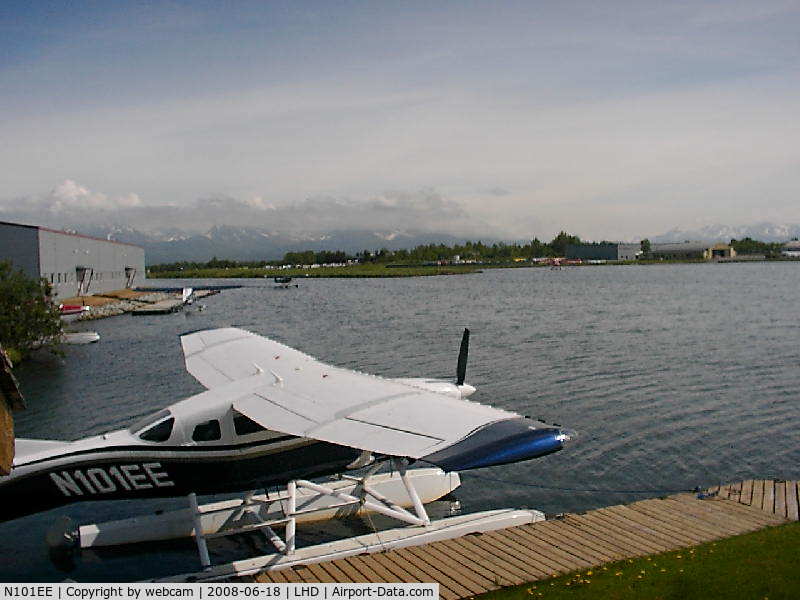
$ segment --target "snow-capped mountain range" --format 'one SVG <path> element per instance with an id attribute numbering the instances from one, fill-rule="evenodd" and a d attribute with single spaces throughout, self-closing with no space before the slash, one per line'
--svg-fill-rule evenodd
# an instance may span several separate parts
<path id="1" fill-rule="evenodd" d="M 793 239 L 800 238 L 800 225 L 776 224 L 764 222 L 758 224 L 737 226 L 721 225 L 709 225 L 693 230 L 674 229 L 660 235 L 650 238 L 651 242 L 657 243 L 668 242 L 676 242 L 690 240 L 695 241 L 728 242 L 732 239 L 742 239 L 746 237 L 765 242 L 785 242 Z"/>
<path id="2" fill-rule="evenodd" d="M 412 248 L 421 244 L 439 243 L 451 245 L 469 240 L 478 241 L 475 237 L 460 237 L 443 233 L 384 230 L 380 231 L 350 230 L 306 233 L 273 231 L 261 228 L 218 225 L 203 233 L 190 232 L 176 228 L 146 231 L 124 226 L 90 226 L 82 229 L 80 233 L 139 245 L 145 248 L 148 265 L 181 261 L 206 261 L 212 258 L 244 260 L 272 260 L 282 258 L 286 252 L 310 250 L 342 250 L 351 254 L 365 250 Z M 760 223 L 755 225 L 738 226 L 716 225 L 703 227 L 695 230 L 675 229 L 649 239 L 654 243 L 685 241 L 726 242 L 747 237 L 766 242 L 783 242 L 800 237 L 800 225 L 778 225 L 770 223 Z M 520 241 L 481 237 L 484 243 Z"/>
<path id="3" fill-rule="evenodd" d="M 206 261 L 212 258 L 243 260 L 272 260 L 282 258 L 286 252 L 310 250 L 342 250 L 351 254 L 365 250 L 412 248 L 421 244 L 440 243 L 451 245 L 466 241 L 466 239 L 446 234 L 392 231 L 337 231 L 314 233 L 277 232 L 263 229 L 218 225 L 203 233 L 192 233 L 175 229 L 159 230 L 144 232 L 133 228 L 121 227 L 87 227 L 79 233 L 144 246 L 147 264 L 170 263 L 180 261 Z M 484 243 L 497 241 L 485 238 Z"/>

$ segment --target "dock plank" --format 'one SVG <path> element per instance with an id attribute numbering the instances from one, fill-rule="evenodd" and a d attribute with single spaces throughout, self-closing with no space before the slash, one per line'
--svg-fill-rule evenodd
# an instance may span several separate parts
<path id="1" fill-rule="evenodd" d="M 647 501 L 630 506 L 635 510 L 648 514 L 654 518 L 674 523 L 683 527 L 690 528 L 699 535 L 703 535 L 706 540 L 718 539 L 727 535 L 732 535 L 732 529 L 709 521 L 704 514 L 696 514 L 664 499 Z"/>
<path id="2" fill-rule="evenodd" d="M 434 573 L 429 572 L 423 568 L 425 565 L 408 560 L 397 551 L 392 551 L 385 556 L 391 556 L 392 560 L 397 563 L 420 582 L 434 582 L 438 581 L 440 585 L 440 595 L 446 599 L 462 598 L 464 594 L 453 590 L 444 582 L 437 579 Z"/>
<path id="3" fill-rule="evenodd" d="M 503 533 L 522 544 L 533 549 L 540 554 L 544 554 L 549 555 L 561 565 L 565 567 L 569 570 L 574 570 L 579 568 L 593 566 L 604 561 L 593 554 L 584 552 L 579 549 L 573 548 L 570 550 L 564 548 L 562 543 L 556 543 L 549 541 L 545 541 L 529 532 L 518 528 L 511 528 L 513 529 L 503 531 Z"/>
<path id="4" fill-rule="evenodd" d="M 742 490 L 740 496 L 739 502 L 743 504 L 750 505 L 752 504 L 753 480 L 745 480 L 742 484 Z"/>
<path id="5" fill-rule="evenodd" d="M 446 541 L 446 543 L 455 547 L 454 549 L 460 553 L 469 556 L 478 556 L 486 567 L 496 573 L 498 577 L 502 577 L 508 581 L 513 585 L 521 584 L 529 580 L 529 576 L 527 572 L 519 569 L 512 563 L 504 560 L 504 557 L 498 557 L 495 553 L 486 551 L 485 549 L 475 544 L 471 541 L 465 543 L 465 538 L 458 538 Z"/>
<path id="6" fill-rule="evenodd" d="M 719 506 L 736 503 L 732 502 L 693 500 L 674 497 L 663 500 L 665 509 L 672 509 L 679 516 L 683 513 L 690 515 L 708 527 L 714 527 L 727 535 L 736 535 L 749 528 L 750 522 L 735 517 L 731 517 L 723 513 Z"/>
<path id="7" fill-rule="evenodd" d="M 523 536 L 538 540 L 542 543 L 557 548 L 570 555 L 588 562 L 592 564 L 599 564 L 613 560 L 612 553 L 608 553 L 598 550 L 594 547 L 578 541 L 571 535 L 565 532 L 566 527 L 562 527 L 558 533 L 553 533 L 553 530 L 541 528 L 526 528 L 520 527 L 514 529 L 514 535 Z"/>
<path id="8" fill-rule="evenodd" d="M 656 533 L 669 543 L 681 546 L 697 543 L 702 539 L 685 530 L 682 531 L 677 528 L 671 528 L 668 523 L 657 520 L 631 509 L 626 506 L 616 506 L 606 509 L 607 512 L 617 514 L 621 517 L 641 525 Z"/>
<path id="9" fill-rule="evenodd" d="M 624 521 L 633 527 L 646 533 L 662 543 L 670 547 L 681 546 L 689 542 L 685 537 L 676 533 L 663 528 L 658 523 L 648 522 L 641 518 L 637 517 L 634 511 L 625 510 L 625 507 L 608 507 L 597 511 L 601 514 L 606 515 Z"/>
<path id="10" fill-rule="evenodd" d="M 761 526 L 765 523 L 779 524 L 783 522 L 786 518 L 781 516 L 764 511 L 748 505 L 733 501 L 725 502 L 721 502 L 717 500 L 699 501 L 707 505 L 714 506 L 717 511 L 730 514 L 735 514 L 737 517 Z M 676 496 L 676 500 L 685 500 L 691 502 L 698 502 L 694 497 Z"/>
<path id="11" fill-rule="evenodd" d="M 288 583 L 304 583 L 304 580 L 299 576 L 294 568 L 283 569 L 282 572 Z"/>
<path id="12" fill-rule="evenodd" d="M 560 520 L 537 523 L 533 526 L 525 526 L 525 530 L 540 537 L 544 534 L 560 539 L 564 540 L 564 543 L 581 548 L 585 548 L 591 552 L 603 558 L 607 561 L 617 560 L 626 556 L 623 552 L 613 546 L 570 526 L 565 522 Z"/>
<path id="13" fill-rule="evenodd" d="M 379 583 L 383 582 L 383 579 L 373 567 L 374 561 L 368 560 L 364 560 L 360 557 L 356 556 L 351 556 L 344 559 L 347 564 L 356 570 L 370 583 Z"/>
<path id="14" fill-rule="evenodd" d="M 512 585 L 517 581 L 516 577 L 512 574 L 484 560 L 477 560 L 483 558 L 478 555 L 472 554 L 466 554 L 462 548 L 453 543 L 449 540 L 435 542 L 455 560 L 466 567 L 471 569 L 493 583 L 497 587 Z"/>
<path id="15" fill-rule="evenodd" d="M 543 551 L 541 545 L 518 538 L 503 531 L 484 534 L 484 539 L 490 542 L 495 543 L 499 550 L 508 549 L 522 558 L 530 564 L 534 565 L 548 575 L 574 570 L 585 565 L 572 559 L 565 559 L 556 548 L 548 547 Z"/>
<path id="16" fill-rule="evenodd" d="M 330 575 L 327 571 L 318 564 L 309 564 L 308 567 L 311 572 L 319 583 L 337 583 L 337 580 Z"/>
<path id="17" fill-rule="evenodd" d="M 764 485 L 764 493 L 762 503 L 762 509 L 765 511 L 774 513 L 774 480 L 765 480 Z"/>
<path id="18" fill-rule="evenodd" d="M 374 553 L 369 557 L 392 574 L 396 578 L 392 581 L 397 581 L 407 583 L 413 583 L 419 581 L 411 574 L 389 558 L 386 553 Z"/>
<path id="19" fill-rule="evenodd" d="M 621 558 L 627 556 L 630 552 L 631 547 L 626 543 L 613 535 L 607 535 L 599 534 L 590 527 L 583 526 L 580 521 L 571 518 L 568 514 L 561 523 L 565 531 L 570 531 L 583 538 L 590 538 L 600 544 L 602 544 L 615 554 Z M 644 551 L 637 548 L 640 553 Z"/>
<path id="20" fill-rule="evenodd" d="M 375 582 L 395 582 L 399 580 L 389 571 L 372 555 L 356 555 L 349 558 L 349 562 L 358 570 L 365 575 L 368 570 Z"/>
<path id="21" fill-rule="evenodd" d="M 280 571 L 265 571 L 258 574 L 256 578 L 256 582 L 265 583 L 287 583 L 286 579 Z"/>
<path id="22" fill-rule="evenodd" d="M 347 576 L 350 582 L 359 583 L 369 583 L 368 579 L 358 570 L 346 559 L 339 559 L 333 562 L 334 565 Z"/>
<path id="23" fill-rule="evenodd" d="M 493 578 L 483 575 L 473 568 L 467 567 L 459 562 L 455 557 L 445 551 L 437 544 L 432 544 L 424 547 L 427 554 L 444 566 L 463 583 L 474 589 L 474 592 L 479 594 L 499 587 L 494 584 Z"/>
<path id="24" fill-rule="evenodd" d="M 301 565 L 294 567 L 291 568 L 299 578 L 305 583 L 320 583 L 317 579 L 315 573 L 311 570 L 310 565 Z"/>
<path id="25" fill-rule="evenodd" d="M 422 569 L 433 576 L 432 581 L 438 581 L 440 585 L 445 585 L 450 589 L 461 597 L 473 595 L 481 589 L 466 581 L 453 577 L 446 566 L 426 551 L 425 546 L 419 546 L 415 548 L 405 548 L 396 551 L 410 561 L 412 561 Z"/>
<path id="26" fill-rule="evenodd" d="M 640 540 L 647 543 L 656 552 L 662 552 L 674 548 L 675 544 L 672 542 L 666 542 L 635 522 L 618 516 L 593 511 L 592 518 L 599 523 L 604 523 L 609 527 L 613 527 L 618 531 L 631 537 L 635 537 Z"/>
<path id="27" fill-rule="evenodd" d="M 521 558 L 517 554 L 504 552 L 490 539 L 484 539 L 484 535 L 470 536 L 470 544 L 481 548 L 495 557 L 514 567 L 524 575 L 524 581 L 540 579 L 551 575 L 552 571 L 543 567 L 538 564 L 532 564 Z"/>
<path id="28" fill-rule="evenodd" d="M 787 518 L 794 521 L 798 521 L 798 508 L 800 504 L 798 496 L 798 481 L 788 481 L 787 484 L 786 500 L 787 504 Z"/>
<path id="29" fill-rule="evenodd" d="M 614 520 L 605 518 L 599 515 L 588 513 L 581 516 L 581 521 L 583 525 L 591 528 L 599 534 L 603 534 L 607 536 L 612 536 L 620 542 L 623 546 L 627 544 L 635 546 L 642 552 L 646 554 L 651 553 L 660 552 L 667 549 L 660 544 L 654 543 L 648 536 L 642 535 L 632 536 L 630 531 L 626 528 L 622 527 Z"/>
<path id="30" fill-rule="evenodd" d="M 343 583 L 351 581 L 348 576 L 332 562 L 324 562 L 318 564 L 332 577 L 338 582 Z"/>
<path id="31" fill-rule="evenodd" d="M 785 482 L 776 480 L 775 483 L 775 507 L 774 511 L 776 515 L 785 518 L 787 513 L 786 498 L 786 489 Z"/>
<path id="32" fill-rule="evenodd" d="M 622 507 L 626 513 L 633 519 L 640 520 L 644 523 L 650 523 L 653 527 L 657 527 L 666 532 L 679 535 L 679 539 L 685 539 L 687 544 L 692 544 L 703 543 L 709 539 L 709 534 L 703 531 L 697 529 L 683 519 L 676 518 L 671 514 L 658 509 L 660 505 L 651 507 L 646 504 L 647 501 L 640 502 Z"/>
<path id="33" fill-rule="evenodd" d="M 764 480 L 755 480 L 753 486 L 753 491 L 751 503 L 751 506 L 761 509 L 763 501 L 764 489 Z"/>

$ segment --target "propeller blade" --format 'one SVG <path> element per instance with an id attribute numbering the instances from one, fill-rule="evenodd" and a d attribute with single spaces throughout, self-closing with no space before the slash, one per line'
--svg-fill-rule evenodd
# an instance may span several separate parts
<path id="1" fill-rule="evenodd" d="M 465 328 L 462 338 L 460 348 L 457 365 L 457 372 L 456 385 L 462 385 L 465 380 L 469 346 L 469 339 L 470 333 L 469 329 Z"/>

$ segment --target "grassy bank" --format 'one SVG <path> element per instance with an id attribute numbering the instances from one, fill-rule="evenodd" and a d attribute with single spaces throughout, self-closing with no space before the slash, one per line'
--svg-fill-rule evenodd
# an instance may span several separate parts
<path id="1" fill-rule="evenodd" d="M 271 269 L 240 267 L 191 269 L 147 272 L 150 278 L 164 279 L 171 278 L 258 278 L 279 276 L 329 278 L 411 277 L 422 276 L 463 274 L 478 272 L 485 269 L 502 268 L 550 268 L 549 263 L 533 263 L 525 262 L 491 263 L 464 265 L 390 267 L 383 263 L 373 264 L 362 264 L 345 267 L 321 267 L 313 269 Z M 579 265 L 564 265 L 565 268 L 607 266 L 686 264 L 715 264 L 715 261 L 700 259 L 669 259 L 661 260 L 610 261 L 601 263 L 585 262 Z M 732 259 L 720 262 L 728 263 L 741 262 L 776 262 L 771 259 L 757 261 Z"/>
<path id="2" fill-rule="evenodd" d="M 287 276 L 301 278 L 349 278 L 404 277 L 463 274 L 478 272 L 479 268 L 474 265 L 419 266 L 388 268 L 383 264 L 364 264 L 344 267 L 323 267 L 312 269 L 273 269 L 251 268 L 203 269 L 191 269 L 176 271 L 169 271 L 149 272 L 148 277 L 161 279 L 172 278 L 270 278 L 277 276 Z"/>
<path id="3" fill-rule="evenodd" d="M 757 532 L 681 550 L 637 559 L 621 561 L 563 576 L 534 583 L 496 591 L 480 596 L 480 600 L 528 600 L 541 598 L 578 600 L 669 599 L 681 600 L 718 598 L 747 600 L 762 599 L 800 599 L 800 523 L 768 528 Z"/>

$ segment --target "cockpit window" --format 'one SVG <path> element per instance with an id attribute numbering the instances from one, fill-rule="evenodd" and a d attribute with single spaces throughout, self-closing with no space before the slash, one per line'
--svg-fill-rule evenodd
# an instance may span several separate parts
<path id="1" fill-rule="evenodd" d="M 244 415 L 240 414 L 235 414 L 233 421 L 235 433 L 240 436 L 266 431 L 266 429 L 256 422 Z"/>
<path id="2" fill-rule="evenodd" d="M 172 416 L 169 418 L 160 422 L 146 430 L 139 435 L 140 439 L 152 442 L 164 442 L 168 440 L 172 432 L 175 420 Z"/>
<path id="3" fill-rule="evenodd" d="M 167 409 L 165 409 L 153 414 L 144 416 L 132 424 L 128 429 L 130 433 L 135 435 L 141 432 L 149 426 L 170 416 L 171 412 Z"/>
<path id="4" fill-rule="evenodd" d="M 192 440 L 197 441 L 215 441 L 221 439 L 221 430 L 219 420 L 210 420 L 206 422 L 198 424 L 194 429 L 192 436 Z"/>

